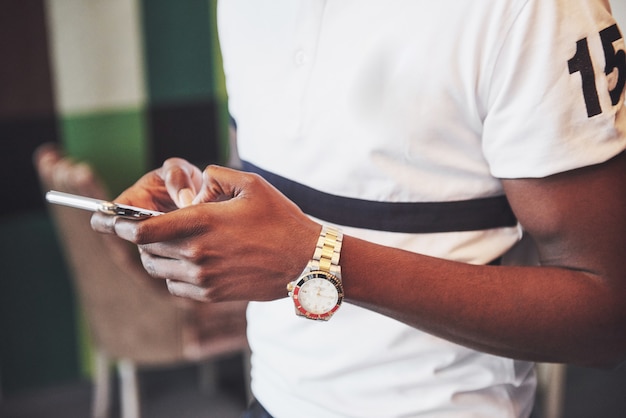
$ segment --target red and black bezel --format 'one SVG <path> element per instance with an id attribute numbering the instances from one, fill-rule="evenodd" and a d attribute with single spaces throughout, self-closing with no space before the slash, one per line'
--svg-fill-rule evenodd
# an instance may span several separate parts
<path id="1" fill-rule="evenodd" d="M 339 309 L 344 297 L 343 287 L 339 278 L 328 272 L 317 270 L 307 273 L 298 279 L 292 291 L 292 296 L 297 312 L 301 315 L 309 319 L 318 320 L 327 320 Z M 324 313 L 318 314 L 309 312 L 300 304 L 298 295 L 302 286 L 308 281 L 317 278 L 321 278 L 331 282 L 337 291 L 338 295 L 338 299 L 336 305 L 330 310 Z"/>

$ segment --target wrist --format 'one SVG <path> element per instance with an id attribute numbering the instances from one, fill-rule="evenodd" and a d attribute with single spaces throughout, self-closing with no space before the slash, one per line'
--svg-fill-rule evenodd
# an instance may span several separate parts
<path id="1" fill-rule="evenodd" d="M 343 287 L 341 281 L 341 268 L 339 263 L 343 234 L 339 228 L 324 225 L 321 229 L 312 256 L 301 275 L 287 285 L 288 294 L 293 300 L 297 315 L 310 319 L 327 321 L 339 308 L 343 300 Z"/>

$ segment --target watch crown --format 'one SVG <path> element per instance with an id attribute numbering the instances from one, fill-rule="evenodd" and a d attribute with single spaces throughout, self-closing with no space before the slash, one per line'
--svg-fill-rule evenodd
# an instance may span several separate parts
<path id="1" fill-rule="evenodd" d="M 294 285 L 293 282 L 289 282 L 286 287 L 288 292 L 289 292 L 290 296 L 294 289 Z"/>

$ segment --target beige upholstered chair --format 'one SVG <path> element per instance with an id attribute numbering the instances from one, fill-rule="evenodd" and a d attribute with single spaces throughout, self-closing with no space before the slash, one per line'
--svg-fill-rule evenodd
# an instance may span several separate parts
<path id="1" fill-rule="evenodd" d="M 539 408 L 541 418 L 561 418 L 563 415 L 565 391 L 566 387 L 566 378 L 567 366 L 564 364 L 550 363 L 539 363 L 536 365 L 538 384 L 537 390 L 538 394 Z"/>
<path id="2" fill-rule="evenodd" d="M 96 358 L 94 378 L 93 416 L 102 417 L 109 415 L 109 365 L 114 362 L 120 375 L 122 417 L 139 417 L 141 411 L 136 368 L 171 365 L 186 362 L 202 362 L 224 355 L 242 352 L 245 363 L 248 359 L 248 348 L 245 333 L 245 302 L 210 304 L 190 301 L 170 295 L 162 281 L 151 278 L 143 269 L 138 259 L 136 248 L 115 237 L 98 234 L 90 228 L 90 212 L 50 204 L 49 209 L 56 228 L 88 327 Z M 83 163 L 76 163 L 65 157 L 54 144 L 44 144 L 34 153 L 34 161 L 44 191 L 51 189 L 105 199 L 107 194 L 90 167 Z"/>

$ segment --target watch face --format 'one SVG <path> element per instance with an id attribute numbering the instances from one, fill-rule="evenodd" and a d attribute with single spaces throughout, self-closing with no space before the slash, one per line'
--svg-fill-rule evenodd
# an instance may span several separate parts
<path id="1" fill-rule="evenodd" d="M 319 271 L 314 271 L 300 278 L 293 292 L 293 298 L 297 309 L 304 315 L 312 319 L 328 319 L 339 307 L 343 298 L 343 290 L 339 279 L 330 273 Z"/>

